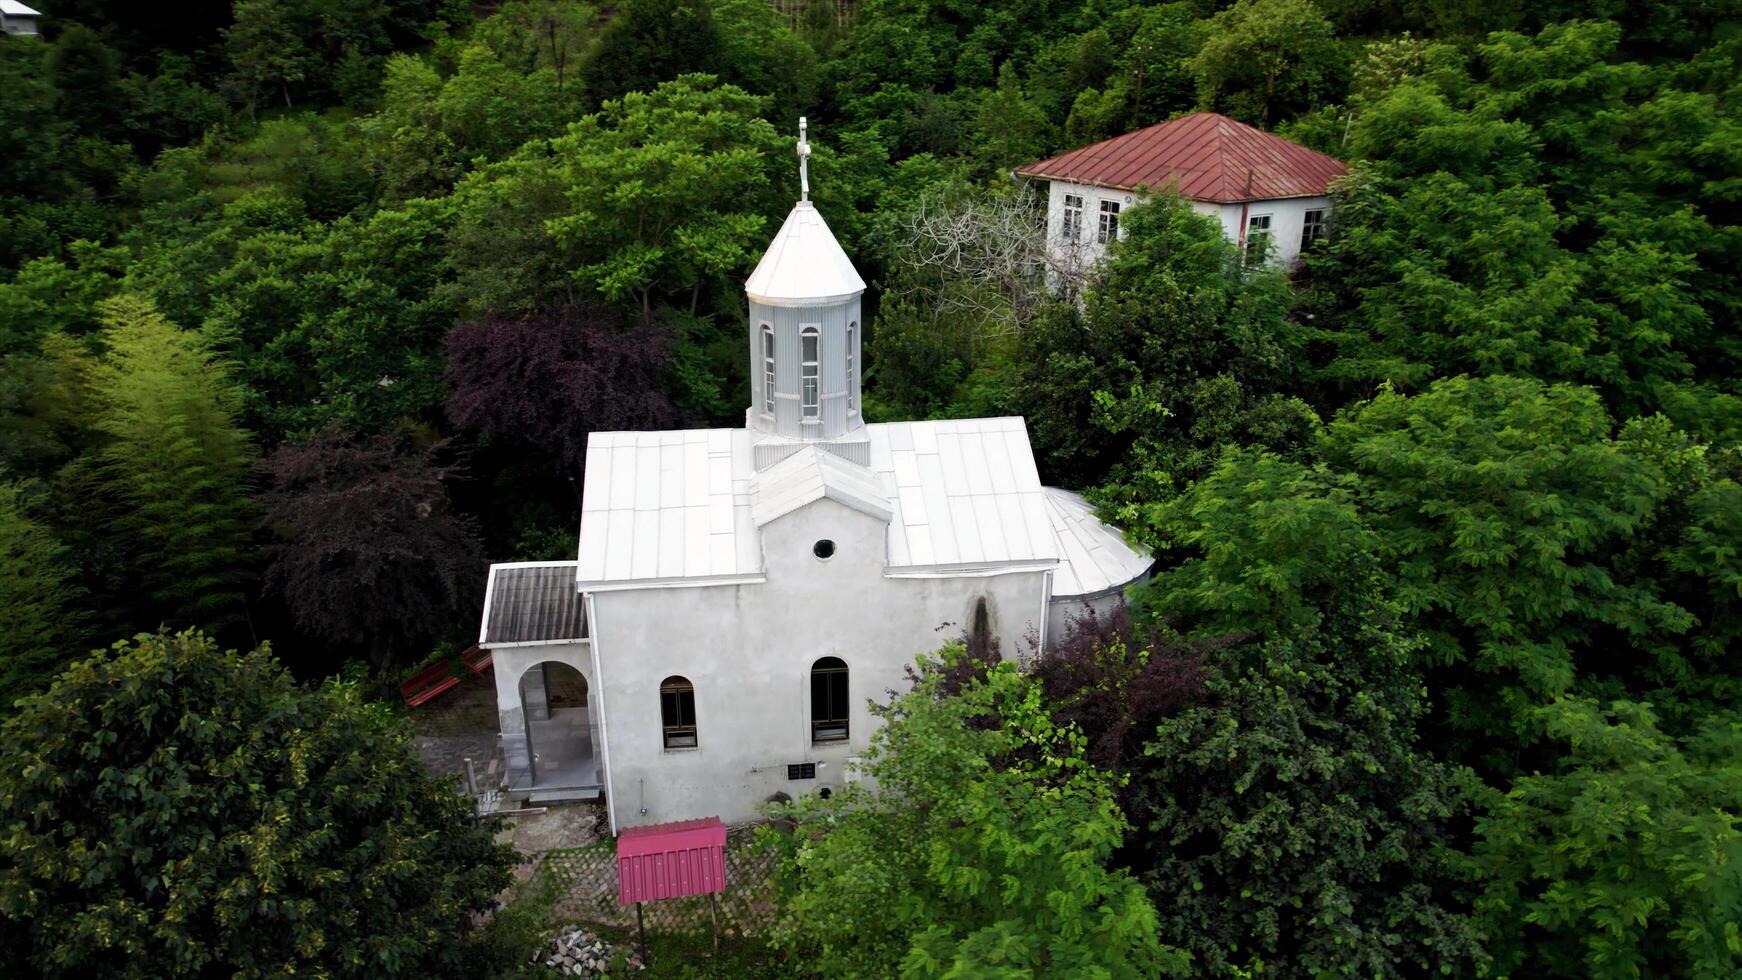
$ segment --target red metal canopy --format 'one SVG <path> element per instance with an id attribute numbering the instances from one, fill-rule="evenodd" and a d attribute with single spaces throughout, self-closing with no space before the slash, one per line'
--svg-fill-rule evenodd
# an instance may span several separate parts
<path id="1" fill-rule="evenodd" d="M 725 889 L 724 868 L 725 825 L 718 817 L 625 829 L 617 840 L 620 901 L 624 904 L 721 892 Z"/>

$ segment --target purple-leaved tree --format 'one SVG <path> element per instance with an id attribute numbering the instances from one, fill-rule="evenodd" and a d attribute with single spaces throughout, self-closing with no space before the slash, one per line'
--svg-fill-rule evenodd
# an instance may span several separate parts
<path id="1" fill-rule="evenodd" d="M 282 445 L 264 461 L 271 489 L 266 493 L 267 523 L 281 539 L 265 575 L 265 589 L 283 599 L 298 626 L 324 643 L 365 648 L 378 669 L 409 657 L 475 619 L 483 582 L 483 551 L 471 520 L 451 508 L 444 483 L 454 470 L 434 461 L 440 446 L 420 451 L 395 435 L 361 437 L 331 427 L 304 441 Z"/>
<path id="2" fill-rule="evenodd" d="M 666 325 L 637 319 L 627 321 L 616 309 L 600 304 L 581 304 L 519 318 L 487 318 L 458 326 L 449 334 L 448 414 L 456 424 L 494 440 L 513 440 L 547 454 L 568 474 L 578 476 L 584 458 L 587 434 L 592 431 L 673 428 L 680 416 L 662 389 L 673 358 L 674 341 Z"/>

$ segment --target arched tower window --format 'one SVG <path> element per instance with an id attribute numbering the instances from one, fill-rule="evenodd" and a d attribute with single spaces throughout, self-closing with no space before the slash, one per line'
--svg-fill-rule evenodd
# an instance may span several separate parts
<path id="1" fill-rule="evenodd" d="M 698 745 L 694 693 L 694 688 L 686 678 L 672 675 L 661 682 L 660 693 L 663 740 L 665 749 L 693 748 Z"/>
<path id="2" fill-rule="evenodd" d="M 775 410 L 775 356 L 774 337 L 770 324 L 763 323 L 760 332 L 762 363 L 762 413 L 773 417 Z"/>
<path id="3" fill-rule="evenodd" d="M 835 657 L 823 657 L 814 662 L 811 672 L 811 713 L 813 742 L 845 741 L 849 736 L 848 688 L 848 669 L 844 661 Z"/>
<path id="4" fill-rule="evenodd" d="M 818 419 L 820 400 L 819 357 L 820 334 L 817 326 L 805 326 L 801 333 L 802 419 Z"/>
<path id="5" fill-rule="evenodd" d="M 856 372 L 857 360 L 857 322 L 848 323 L 846 338 L 846 380 L 848 396 L 848 413 L 857 413 L 859 409 L 859 384 Z"/>

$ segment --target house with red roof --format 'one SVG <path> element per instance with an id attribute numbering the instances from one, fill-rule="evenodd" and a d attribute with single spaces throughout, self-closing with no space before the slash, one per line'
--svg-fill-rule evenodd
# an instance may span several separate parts
<path id="1" fill-rule="evenodd" d="M 1170 188 L 1189 201 L 1195 211 L 1218 219 L 1226 235 L 1244 250 L 1263 249 L 1269 262 L 1292 264 L 1306 245 L 1324 235 L 1331 204 L 1330 185 L 1348 169 L 1341 161 L 1217 113 L 1199 111 L 1024 166 L 1017 175 L 1048 182 L 1048 245 L 1060 270 L 1088 269 L 1103 256 L 1107 243 L 1119 237 L 1119 214 L 1151 193 Z"/>

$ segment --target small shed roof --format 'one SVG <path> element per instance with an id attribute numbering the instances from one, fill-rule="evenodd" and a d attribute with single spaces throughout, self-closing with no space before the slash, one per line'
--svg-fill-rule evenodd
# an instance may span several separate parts
<path id="1" fill-rule="evenodd" d="M 576 584 L 576 561 L 494 564 L 490 570 L 479 645 L 489 647 L 513 644 L 557 642 L 580 640 L 586 637 L 584 608 Z"/>
<path id="2" fill-rule="evenodd" d="M 1049 487 L 1044 489 L 1047 514 L 1059 544 L 1061 561 L 1054 573 L 1052 592 L 1055 597 L 1091 597 L 1121 588 L 1142 577 L 1153 563 L 1153 557 L 1145 551 L 1130 545 L 1119 530 L 1100 521 L 1089 504 L 1079 495 L 1071 491 Z"/>
<path id="3" fill-rule="evenodd" d="M 814 501 L 827 498 L 887 522 L 894 512 L 873 471 L 814 446 L 808 446 L 756 475 L 752 482 L 752 513 L 755 524 L 759 528 Z"/>
<path id="4" fill-rule="evenodd" d="M 1031 164 L 1017 171 L 1020 175 L 1122 189 L 1176 187 L 1180 195 L 1191 199 L 1224 203 L 1327 195 L 1331 181 L 1347 172 L 1347 166 L 1339 160 L 1220 114 L 1203 112 L 1186 115 Z"/>
<path id="5" fill-rule="evenodd" d="M 0 0 L 0 13 L 9 16 L 32 17 L 40 17 L 41 13 L 15 0 Z"/>
<path id="6" fill-rule="evenodd" d="M 625 829 L 617 840 L 620 901 L 624 904 L 721 892 L 725 889 L 724 862 L 726 828 L 718 816 L 700 819 Z"/>
<path id="7" fill-rule="evenodd" d="M 801 201 L 792 210 L 746 283 L 746 292 L 751 300 L 775 306 L 812 306 L 840 302 L 864 291 L 866 286 L 821 215 L 809 201 Z"/>

